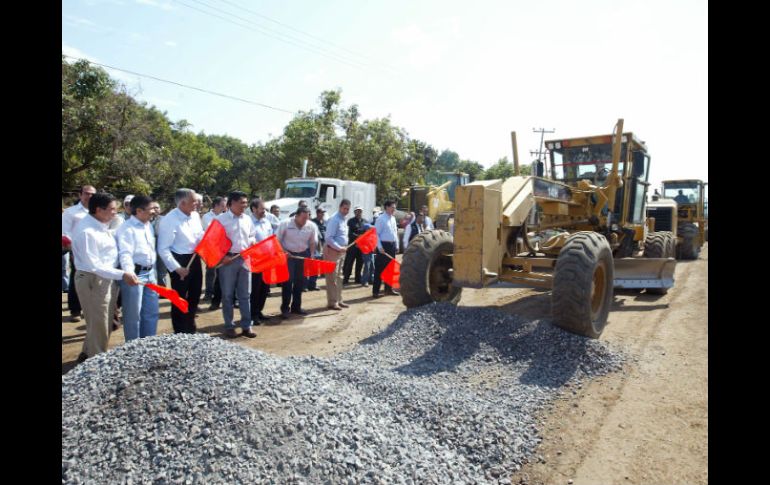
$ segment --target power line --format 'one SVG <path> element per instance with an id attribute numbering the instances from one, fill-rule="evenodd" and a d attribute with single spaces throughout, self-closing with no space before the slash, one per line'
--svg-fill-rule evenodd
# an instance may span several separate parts
<path id="1" fill-rule="evenodd" d="M 366 56 L 324 39 L 281 22 L 232 2 L 227 0 L 219 0 L 220 2 L 225 3 L 252 14 L 253 15 L 264 19 L 286 28 L 293 31 L 329 45 L 359 57 L 369 62 L 370 59 Z M 392 69 L 390 66 L 384 65 L 384 66 Z"/>
<path id="2" fill-rule="evenodd" d="M 337 54 L 325 53 L 312 46 L 303 45 L 280 37 L 281 36 L 307 44 L 305 41 L 293 38 L 285 34 L 278 33 L 278 36 L 265 32 L 266 28 L 255 24 L 253 22 L 233 14 L 217 9 L 197 0 L 192 0 L 213 10 L 218 11 L 242 20 L 255 26 L 253 27 L 237 22 L 225 17 L 198 8 L 179 0 L 175 1 L 189 8 L 210 16 L 215 17 L 230 23 L 275 39 L 328 58 L 355 68 L 362 69 L 365 65 L 359 61 L 343 58 Z"/>
<path id="3" fill-rule="evenodd" d="M 254 105 L 274 110 L 291 114 L 294 114 L 295 112 L 261 103 L 230 95 L 220 93 L 168 80 L 149 75 L 143 74 L 128 70 L 91 61 L 87 59 L 79 58 L 70 55 L 62 54 L 63 57 L 78 60 L 85 61 L 95 65 L 138 76 L 151 79 L 202 92 Z"/>

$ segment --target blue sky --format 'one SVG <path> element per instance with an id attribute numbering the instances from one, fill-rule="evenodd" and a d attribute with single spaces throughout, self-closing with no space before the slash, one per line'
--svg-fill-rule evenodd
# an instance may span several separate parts
<path id="1" fill-rule="evenodd" d="M 610 133 L 617 118 L 625 118 L 625 127 L 647 142 L 653 158 L 651 183 L 667 178 L 708 178 L 708 81 L 707 2 L 698 0 L 475 1 L 419 0 L 358 1 L 154 0 L 62 0 L 62 51 L 66 54 L 271 105 L 291 111 L 317 109 L 317 98 L 324 89 L 342 88 L 344 105 L 358 104 L 363 118 L 390 116 L 394 123 L 440 150 L 448 148 L 488 166 L 503 156 L 511 157 L 510 130 L 518 131 L 520 159 L 531 162 L 529 151 L 538 149 L 539 137 L 532 128 L 557 129 L 552 138 Z M 137 97 L 166 111 L 172 120 L 187 119 L 196 131 L 232 135 L 252 144 L 280 134 L 292 115 L 113 71 Z"/>

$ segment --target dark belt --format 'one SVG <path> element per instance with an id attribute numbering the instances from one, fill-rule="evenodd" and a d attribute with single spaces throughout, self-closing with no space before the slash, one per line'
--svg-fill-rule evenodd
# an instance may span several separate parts
<path id="1" fill-rule="evenodd" d="M 134 273 L 137 274 L 141 272 L 153 270 L 153 266 L 143 266 L 136 264 L 135 263 L 134 269 Z"/>

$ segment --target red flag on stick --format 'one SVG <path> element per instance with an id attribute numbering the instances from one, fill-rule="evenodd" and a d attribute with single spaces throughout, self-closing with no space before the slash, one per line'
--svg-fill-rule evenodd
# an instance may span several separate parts
<path id="1" fill-rule="evenodd" d="M 166 298 L 170 300 L 172 304 L 184 313 L 188 313 L 188 302 L 184 299 L 180 297 L 177 291 L 172 289 L 160 286 L 153 284 L 148 283 L 144 285 L 157 293 L 161 296 Z"/>
<path id="2" fill-rule="evenodd" d="M 334 261 L 316 260 L 317 259 L 306 258 L 304 261 L 304 269 L 303 273 L 305 277 L 318 276 L 335 271 L 336 264 Z"/>
<path id="3" fill-rule="evenodd" d="M 289 280 L 288 261 L 285 253 L 281 252 L 269 262 L 273 265 L 262 271 L 264 284 L 276 284 L 285 282 Z"/>
<path id="4" fill-rule="evenodd" d="M 355 243 L 359 248 L 363 254 L 367 254 L 372 252 L 376 248 L 377 244 L 377 235 L 375 230 L 376 229 L 372 227 L 363 234 L 356 239 Z"/>
<path id="5" fill-rule="evenodd" d="M 284 254 L 280 243 L 275 235 L 271 236 L 253 245 L 240 253 L 243 258 L 249 261 L 250 271 L 254 273 L 263 272 L 276 265 L 275 260 L 280 254 Z M 283 257 L 285 263 L 285 254 Z"/>
<path id="6" fill-rule="evenodd" d="M 389 262 L 389 263 L 383 271 L 380 277 L 383 282 L 388 285 L 395 289 L 400 289 L 400 283 L 399 281 L 400 277 L 400 264 L 394 259 Z"/>
<path id="7" fill-rule="evenodd" d="M 213 267 L 219 263 L 232 246 L 232 242 L 227 237 L 225 229 L 221 223 L 214 218 L 209 225 L 202 239 L 196 247 L 194 252 L 200 255 L 208 267 Z"/>

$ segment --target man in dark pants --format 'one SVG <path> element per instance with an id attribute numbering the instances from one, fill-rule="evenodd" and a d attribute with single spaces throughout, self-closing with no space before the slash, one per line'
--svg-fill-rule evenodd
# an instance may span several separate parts
<path id="1" fill-rule="evenodd" d="M 271 319 L 263 314 L 265 304 L 269 290 L 269 285 L 263 282 L 263 273 L 251 273 L 252 289 L 250 297 L 251 309 L 253 325 L 258 325 L 263 321 L 268 321 Z M 263 199 L 257 198 L 253 198 L 250 204 L 252 218 L 255 228 L 255 238 L 257 243 L 267 238 L 274 233 L 271 220 L 267 216 L 267 214 Z"/>
<path id="2" fill-rule="evenodd" d="M 88 185 L 84 185 L 81 189 L 78 203 L 64 210 L 62 214 L 62 235 L 68 239 L 69 243 L 63 244 L 63 250 L 69 250 L 71 242 L 74 238 L 76 225 L 89 214 L 89 203 L 90 199 L 96 192 L 95 187 Z M 78 296 L 74 279 L 77 270 L 75 266 L 75 256 L 72 252 L 69 257 L 70 267 L 70 272 L 68 290 L 68 308 L 71 315 L 70 322 L 80 322 L 82 309 Z"/>
<path id="3" fill-rule="evenodd" d="M 325 210 L 320 206 L 316 208 L 316 217 L 310 220 L 317 226 L 319 237 L 316 248 L 317 253 L 311 256 L 316 259 L 323 259 L 323 253 L 322 253 L 325 242 L 325 236 L 326 226 L 324 220 Z M 307 290 L 312 291 L 321 291 L 317 286 L 317 276 L 311 276 L 307 278 L 306 285 Z"/>
<path id="4" fill-rule="evenodd" d="M 378 217 L 375 224 L 375 228 L 378 238 L 376 259 L 375 262 L 375 276 L 373 286 L 373 294 L 374 298 L 380 298 L 380 288 L 382 283 L 381 276 L 382 272 L 389 263 L 391 259 L 384 254 L 386 253 L 395 259 L 398 249 L 398 236 L 396 220 L 393 214 L 396 207 L 394 201 L 389 200 L 384 203 L 384 213 Z M 398 295 L 389 285 L 385 284 L 385 294 Z"/>
<path id="5" fill-rule="evenodd" d="M 177 208 L 169 212 L 162 220 L 159 227 L 158 242 L 158 252 L 169 272 L 171 277 L 171 287 L 178 292 L 179 296 L 187 300 L 189 304 L 189 311 L 186 315 L 172 305 L 171 313 L 172 325 L 175 333 L 196 333 L 195 316 L 200 298 L 203 278 L 201 261 L 194 261 L 188 270 L 187 265 L 195 255 L 194 250 L 204 233 L 199 214 L 194 210 L 195 204 L 195 191 L 185 188 L 176 190 L 175 197 Z"/>
<path id="6" fill-rule="evenodd" d="M 304 283 L 304 260 L 290 257 L 295 256 L 307 258 L 314 254 L 317 238 L 317 226 L 309 221 L 309 211 L 307 207 L 298 207 L 295 216 L 281 223 L 277 232 L 277 238 L 282 246 L 289 254 L 288 264 L 289 274 L 289 280 L 282 285 L 281 318 L 289 318 L 289 312 L 300 315 L 308 315 L 301 307 L 301 300 Z"/>
<path id="7" fill-rule="evenodd" d="M 345 259 L 343 274 L 343 284 L 348 284 L 354 260 L 355 262 L 355 283 L 361 283 L 361 275 L 363 267 L 363 256 L 357 245 L 353 245 L 347 251 Z M 363 210 L 361 206 L 354 207 L 354 217 L 347 221 L 348 227 L 348 236 L 349 240 L 348 244 L 352 244 L 358 237 L 364 233 L 364 226 L 365 222 L 362 217 Z"/>

